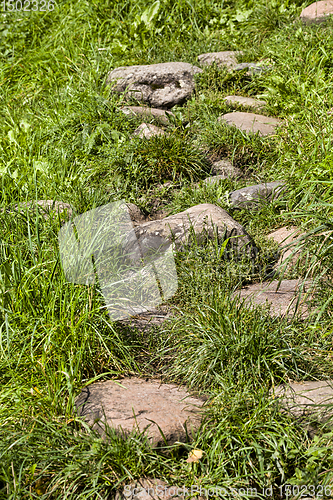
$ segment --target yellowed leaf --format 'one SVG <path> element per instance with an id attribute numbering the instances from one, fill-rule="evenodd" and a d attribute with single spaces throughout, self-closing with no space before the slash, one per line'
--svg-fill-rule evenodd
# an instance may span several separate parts
<path id="1" fill-rule="evenodd" d="M 189 455 L 186 461 L 188 463 L 198 462 L 202 457 L 203 453 L 203 451 L 199 449 L 195 449 L 191 451 L 190 451 Z"/>

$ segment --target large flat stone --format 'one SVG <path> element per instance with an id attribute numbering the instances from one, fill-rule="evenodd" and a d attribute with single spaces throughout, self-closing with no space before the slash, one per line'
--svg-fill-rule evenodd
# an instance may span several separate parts
<path id="1" fill-rule="evenodd" d="M 255 99 L 255 98 L 239 96 L 228 96 L 223 99 L 228 103 L 228 104 L 245 106 L 254 108 L 259 109 L 263 108 L 266 104 L 266 102 L 262 100 Z"/>
<path id="2" fill-rule="evenodd" d="M 279 196 L 283 191 L 285 185 L 284 181 L 272 181 L 274 182 L 264 183 L 260 184 L 246 187 L 234 191 L 229 194 L 230 207 L 235 208 L 247 208 L 249 209 L 258 208 L 264 203 L 268 203 Z"/>
<path id="3" fill-rule="evenodd" d="M 253 113 L 249 113 L 236 111 L 237 112 L 228 113 L 224 115 L 220 116 L 218 120 L 227 123 L 228 125 L 232 125 L 241 130 L 248 133 L 258 133 L 262 136 L 267 136 L 273 134 L 275 131 L 276 127 L 282 123 L 282 121 L 276 118 L 266 116 Z"/>
<path id="4" fill-rule="evenodd" d="M 236 292 L 233 294 L 243 300 L 244 298 L 244 305 L 250 307 L 269 304 L 271 307 L 270 311 L 272 316 L 293 316 L 295 312 L 301 285 L 303 284 L 302 280 L 298 279 L 294 280 L 282 280 L 280 286 L 278 287 L 279 280 L 272 281 L 271 283 L 258 283 L 247 286 Z M 302 292 L 298 311 L 304 320 L 308 315 L 308 307 L 306 303 L 307 294 L 311 287 L 311 281 L 306 281 Z"/>
<path id="5" fill-rule="evenodd" d="M 198 56 L 198 62 L 203 65 L 210 65 L 215 63 L 219 66 L 225 66 L 229 68 L 232 68 L 237 65 L 237 56 L 243 53 L 240 51 L 223 51 L 219 52 L 214 52 L 202 54 Z"/>
<path id="6" fill-rule="evenodd" d="M 296 418 L 300 418 L 304 417 L 310 420 L 322 423 L 326 422 L 329 418 L 333 416 L 333 380 L 327 380 L 325 381 L 308 381 L 296 383 L 283 384 L 276 387 L 271 391 L 275 398 L 279 398 L 282 408 Z"/>
<path id="7" fill-rule="evenodd" d="M 186 438 L 186 428 L 190 436 L 199 428 L 201 421 L 201 414 L 204 398 L 192 397 L 185 389 L 173 384 L 162 384 L 154 380 L 147 381 L 137 378 L 126 378 L 118 381 L 109 381 L 92 384 L 83 389 L 75 403 L 79 414 L 105 438 L 105 422 L 118 432 L 126 436 L 136 429 L 142 432 L 146 431 L 150 443 L 154 446 L 164 445 L 164 441 L 159 429 L 161 429 L 169 445 L 179 441 L 185 442 Z"/>
<path id="8" fill-rule="evenodd" d="M 174 116 L 171 111 L 166 111 L 162 109 L 145 107 L 143 106 L 126 106 L 121 109 L 123 113 L 129 116 L 140 116 L 146 118 L 150 118 L 155 120 L 161 123 L 166 125 L 170 123 L 168 119 L 168 115 Z"/>
<path id="9" fill-rule="evenodd" d="M 178 62 L 172 62 L 149 65 L 122 67 L 117 68 L 110 72 L 107 79 L 107 83 L 113 85 L 113 90 L 119 93 L 125 93 L 127 97 L 147 103 L 149 106 L 157 108 L 170 108 L 175 105 L 183 104 L 190 96 L 193 91 L 195 86 L 193 76 L 197 73 L 203 72 L 201 69 L 188 63 Z"/>
<path id="10" fill-rule="evenodd" d="M 301 13 L 300 18 L 304 23 L 309 24 L 315 23 L 317 24 L 326 21 L 329 16 L 333 14 L 333 0 L 320 0 L 322 1 L 315 2 L 303 9 Z"/>
<path id="11" fill-rule="evenodd" d="M 301 235 L 300 229 L 294 226 L 289 228 L 283 227 L 267 235 L 267 237 L 272 239 L 279 244 L 281 249 L 281 253 L 278 261 L 276 267 L 277 268 L 284 265 L 293 253 L 294 254 L 290 260 L 287 266 L 288 270 L 292 269 L 295 265 L 298 259 L 300 252 L 295 253 L 293 247 L 297 244 L 297 240 Z"/>

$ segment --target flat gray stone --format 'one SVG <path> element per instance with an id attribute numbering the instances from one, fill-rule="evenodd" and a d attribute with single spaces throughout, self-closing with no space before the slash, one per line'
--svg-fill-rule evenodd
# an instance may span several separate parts
<path id="1" fill-rule="evenodd" d="M 169 445 L 186 440 L 186 428 L 190 436 L 199 428 L 201 421 L 202 406 L 206 398 L 192 397 L 185 388 L 181 388 L 174 384 L 162 384 L 155 380 L 146 381 L 135 377 L 114 381 L 110 380 L 105 382 L 94 383 L 84 388 L 75 403 L 79 414 L 86 422 L 99 432 L 102 437 L 106 438 L 105 427 L 105 422 L 121 434 L 126 436 L 135 430 L 146 432 L 150 443 L 154 446 L 165 445 L 158 427 L 160 427 Z"/>
<path id="2" fill-rule="evenodd" d="M 243 174 L 242 170 L 232 165 L 230 161 L 226 159 L 222 159 L 213 163 L 212 166 L 211 173 L 214 175 L 223 175 L 225 179 L 226 178 L 237 178 L 242 176 Z"/>
<path id="3" fill-rule="evenodd" d="M 202 54 L 198 56 L 198 62 L 203 65 L 210 65 L 215 63 L 219 66 L 225 66 L 229 68 L 232 68 L 237 65 L 237 56 L 243 53 L 240 51 L 223 51 L 219 52 L 214 52 Z"/>
<path id="4" fill-rule="evenodd" d="M 327 380 L 325 381 L 309 381 L 279 385 L 271 391 L 275 398 L 279 398 L 282 408 L 293 416 L 297 418 L 305 417 L 313 421 L 320 423 L 325 423 L 329 418 L 333 416 L 333 380 Z"/>
<path id="5" fill-rule="evenodd" d="M 152 108 L 140 106 L 126 106 L 121 109 L 123 113 L 129 116 L 141 116 L 147 118 L 153 119 L 165 125 L 169 124 L 168 115 L 174 116 L 172 112 L 156 108 Z"/>
<path id="6" fill-rule="evenodd" d="M 234 296 L 244 301 L 244 305 L 251 308 L 257 305 L 264 305 L 269 304 L 271 307 L 270 312 L 272 316 L 286 316 L 290 317 L 294 315 L 299 294 L 300 288 L 303 284 L 302 280 L 297 279 L 295 280 L 282 280 L 278 289 L 278 279 L 269 283 L 258 283 L 247 286 L 236 292 Z M 301 296 L 300 303 L 298 309 L 302 319 L 308 318 L 308 307 L 306 301 L 309 296 L 308 293 L 311 287 L 311 282 L 306 280 Z"/>
<path id="7" fill-rule="evenodd" d="M 41 210 L 45 219 L 49 218 L 51 212 L 58 212 L 62 214 L 66 215 L 70 218 L 72 215 L 72 208 L 70 204 L 59 201 L 51 200 L 38 200 L 36 203 L 35 199 L 27 202 L 21 202 L 12 206 L 6 207 L 5 209 L 1 209 L 1 212 L 19 212 L 24 213 L 28 211 L 35 210 L 37 205 Z M 52 218 L 56 217 L 54 213 Z"/>
<path id="8" fill-rule="evenodd" d="M 238 105 L 250 107 L 258 109 L 262 109 L 266 104 L 266 101 L 260 100 L 253 98 L 249 97 L 237 96 L 228 96 L 224 98 L 227 103 L 233 105 Z"/>
<path id="9" fill-rule="evenodd" d="M 234 191 L 229 194 L 230 207 L 235 208 L 247 208 L 249 209 L 258 208 L 264 203 L 266 204 L 279 197 L 279 196 L 283 191 L 285 185 L 285 181 L 275 181 L 271 182 L 255 185 L 246 187 Z"/>
<path id="10" fill-rule="evenodd" d="M 152 124 L 143 123 L 133 132 L 133 136 L 136 137 L 149 139 L 154 136 L 158 136 L 165 135 L 165 131 L 162 129 Z"/>
<path id="11" fill-rule="evenodd" d="M 126 97 L 147 103 L 150 107 L 157 108 L 170 108 L 175 105 L 183 104 L 191 95 L 195 86 L 193 76 L 203 70 L 188 63 L 178 62 L 169 62 L 150 65 L 119 67 L 110 72 L 107 79 L 107 84 L 112 84 L 113 91 L 120 93 L 125 93 Z"/>
<path id="12" fill-rule="evenodd" d="M 204 240 L 206 235 L 210 238 L 214 238 L 217 230 L 221 236 L 226 232 L 228 236 L 238 236 L 235 238 L 231 238 L 231 245 L 239 251 L 253 252 L 253 244 L 252 240 L 242 225 L 235 221 L 225 210 L 218 206 L 206 203 L 194 206 L 180 213 L 166 217 L 160 220 L 155 220 L 141 224 L 135 228 L 135 233 L 144 256 L 146 249 L 165 244 L 165 241 L 172 241 L 173 235 L 176 246 L 180 251 L 189 240 L 190 229 L 192 227 L 196 236 L 198 245 Z M 128 253 L 131 254 L 130 243 Z"/>
<path id="13" fill-rule="evenodd" d="M 248 133 L 258 133 L 262 136 L 266 136 L 270 135 L 274 133 L 277 126 L 282 123 L 282 120 L 275 118 L 257 114 L 237 111 L 230 113 L 228 113 L 219 117 L 217 121 L 224 122 L 229 125 L 232 125 L 241 130 Z"/>
<path id="14" fill-rule="evenodd" d="M 327 20 L 329 16 L 333 14 L 333 0 L 320 0 L 322 1 L 315 2 L 303 9 L 300 15 L 300 19 L 307 24 L 318 24 Z"/>

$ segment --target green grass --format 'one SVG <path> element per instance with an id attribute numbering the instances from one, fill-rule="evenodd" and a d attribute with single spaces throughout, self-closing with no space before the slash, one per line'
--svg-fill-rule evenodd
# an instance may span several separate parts
<path id="1" fill-rule="evenodd" d="M 291 380 L 321 380 L 332 377 L 333 166 L 332 155 L 333 62 L 332 21 L 316 26 L 303 26 L 297 19 L 303 7 L 311 2 L 231 0 L 221 2 L 160 0 L 149 5 L 142 1 L 65 1 L 50 12 L 0 13 L 0 145 L 1 209 L 26 200 L 53 199 L 71 203 L 75 215 L 119 199 L 137 204 L 147 216 L 158 207 L 171 215 L 200 203 L 218 204 L 244 225 L 259 249 L 256 261 L 232 256 L 220 241 L 206 241 L 201 246 L 194 244 L 176 255 L 179 289 L 168 302 L 176 312 L 175 318 L 145 334 L 110 321 L 99 286 L 67 283 L 60 263 L 58 233 L 62 223 L 61 215 L 45 220 L 42 211 L 0 212 L 0 499 L 106 499 L 138 477 L 155 477 L 180 486 L 272 488 L 274 499 L 286 484 L 328 485 L 332 483 L 332 432 L 328 426 L 320 428 L 313 442 L 300 422 L 282 414 L 269 391 L 274 385 Z M 149 377 L 185 384 L 210 396 L 202 426 L 192 441 L 163 450 L 151 449 L 144 434 L 122 439 L 110 430 L 107 444 L 75 414 L 74 400 L 84 386 L 94 381 L 130 375 Z M 244 72 L 230 73 L 213 65 L 196 77 L 196 91 L 184 106 L 172 109 L 176 117 L 165 129 L 169 135 L 148 140 L 130 139 L 142 119 L 122 114 L 123 97 L 111 93 L 105 82 L 110 70 L 122 65 L 183 61 L 197 64 L 198 54 L 220 50 L 243 50 L 239 62 L 270 60 L 271 70 L 250 78 Z M 317 312 L 305 322 L 296 317 L 289 321 L 270 317 L 267 308 L 248 310 L 232 298 L 233 292 L 244 284 L 268 278 L 276 249 L 264 236 L 284 225 L 298 225 L 306 235 L 299 243 L 303 254 L 293 272 L 296 277 L 310 277 L 318 281 Z M 273 138 L 250 136 L 216 121 L 219 115 L 236 109 L 223 101 L 230 94 L 265 98 L 267 114 L 280 118 L 285 122 Z M 289 188 L 282 198 L 255 211 L 229 209 L 226 193 L 247 185 L 284 178 Z M 246 179 L 226 180 L 215 186 L 206 185 L 201 181 L 210 174 L 211 160 L 227 157 L 246 174 Z M 203 459 L 190 465 L 185 461 L 191 448 L 203 449 Z"/>

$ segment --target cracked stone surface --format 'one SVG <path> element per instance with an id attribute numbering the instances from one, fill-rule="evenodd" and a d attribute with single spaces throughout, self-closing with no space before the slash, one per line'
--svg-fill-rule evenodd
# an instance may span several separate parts
<path id="1" fill-rule="evenodd" d="M 267 183 L 257 184 L 259 185 L 248 186 L 232 192 L 229 195 L 230 206 L 233 208 L 249 208 L 247 209 L 259 208 L 261 204 L 270 202 L 274 199 L 281 195 L 284 189 L 285 182 L 281 180 L 282 181 L 275 181 Z"/>
<path id="2" fill-rule="evenodd" d="M 147 103 L 150 107 L 167 109 L 173 106 L 182 104 L 190 97 L 195 87 L 193 76 L 203 70 L 188 63 L 178 62 L 169 62 L 150 65 L 142 65 L 123 67 L 119 67 L 110 72 L 107 80 L 107 84 L 112 84 L 113 91 L 120 93 L 125 93 L 125 97 Z"/>
<path id="3" fill-rule="evenodd" d="M 143 123 L 133 132 L 133 136 L 137 136 L 136 137 L 149 139 L 154 136 L 165 135 L 165 131 L 162 129 L 152 124 Z"/>
<path id="4" fill-rule="evenodd" d="M 121 108 L 122 112 L 126 115 L 141 116 L 145 118 L 149 118 L 154 119 L 159 122 L 166 125 L 170 123 L 168 119 L 168 115 L 174 116 L 171 111 L 166 111 L 162 109 L 145 107 L 141 106 L 126 106 Z"/>
<path id="5" fill-rule="evenodd" d="M 75 402 L 79 415 L 83 418 L 99 432 L 102 437 L 106 438 L 105 427 L 105 422 L 119 433 L 126 435 L 135 430 L 146 431 L 150 443 L 154 446 L 164 445 L 164 441 L 158 427 L 160 427 L 169 445 L 179 441 L 186 442 L 186 428 L 189 437 L 199 428 L 201 421 L 202 406 L 206 398 L 202 397 L 195 397 L 189 394 L 186 389 L 173 384 L 162 384 L 158 381 L 154 380 L 147 381 L 133 377 L 115 381 L 111 380 L 92 384 L 83 389 Z"/>
<path id="6" fill-rule="evenodd" d="M 215 63 L 219 66 L 225 66 L 229 68 L 232 68 L 237 65 L 237 56 L 243 53 L 240 51 L 223 51 L 219 52 L 214 52 L 202 54 L 198 56 L 198 62 L 203 65 L 210 65 Z"/>
<path id="7" fill-rule="evenodd" d="M 279 280 L 272 281 L 271 283 L 258 283 L 247 286 L 236 292 L 234 296 L 244 300 L 244 306 L 251 307 L 258 305 L 263 305 L 267 304 L 271 305 L 270 312 L 272 316 L 292 316 L 294 315 L 299 294 L 300 294 L 300 302 L 298 310 L 302 319 L 306 319 L 309 313 L 307 301 L 310 297 L 311 281 L 306 281 L 302 293 L 301 288 L 303 281 L 299 279 L 293 280 L 282 280 L 280 286 L 278 287 Z"/>
<path id="8" fill-rule="evenodd" d="M 276 127 L 282 123 L 282 120 L 275 118 L 257 114 L 237 111 L 225 114 L 219 117 L 218 121 L 222 121 L 228 124 L 228 125 L 232 125 L 241 130 L 248 133 L 258 133 L 262 136 L 267 136 L 273 134 L 275 131 Z"/>
<path id="9" fill-rule="evenodd" d="M 258 109 L 262 109 L 266 104 L 266 101 L 260 100 L 254 98 L 248 97 L 238 96 L 232 95 L 234 96 L 228 96 L 223 99 L 229 104 L 234 105 L 239 105 L 246 106 Z"/>
<path id="10" fill-rule="evenodd" d="M 333 0 L 320 0 L 322 1 L 315 2 L 303 9 L 300 15 L 300 19 L 307 24 L 311 24 L 313 23 L 318 24 L 327 20 L 328 16 L 333 14 Z"/>

